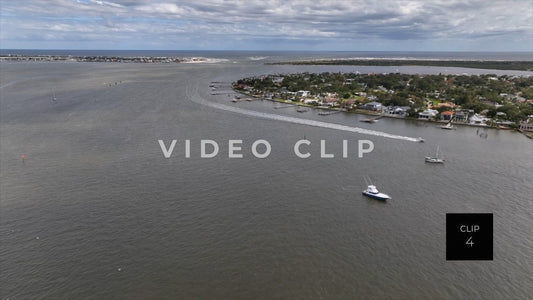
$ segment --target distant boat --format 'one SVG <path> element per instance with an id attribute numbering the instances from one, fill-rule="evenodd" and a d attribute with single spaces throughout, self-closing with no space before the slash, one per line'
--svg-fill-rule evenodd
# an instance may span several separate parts
<path id="1" fill-rule="evenodd" d="M 298 110 L 297 108 L 297 112 L 302 113 L 309 111 L 308 110 L 303 108 L 299 108 Z"/>
<path id="2" fill-rule="evenodd" d="M 456 128 L 450 123 L 448 123 L 445 125 L 440 126 L 440 128 L 449 130 L 453 130 Z"/>
<path id="3" fill-rule="evenodd" d="M 367 189 L 365 189 L 362 193 L 363 195 L 379 200 L 385 201 L 389 199 L 391 199 L 391 197 L 386 194 L 382 193 L 378 191 L 375 185 L 368 185 Z"/>
<path id="4" fill-rule="evenodd" d="M 371 123 L 375 123 L 379 120 L 373 119 L 362 119 L 364 120 L 360 120 L 360 122 Z"/>
<path id="5" fill-rule="evenodd" d="M 339 110 L 332 110 L 334 111 L 319 112 L 318 115 L 325 116 L 333 114 L 343 112 Z"/>
<path id="6" fill-rule="evenodd" d="M 382 119 L 382 116 L 378 116 L 378 117 L 363 119 L 364 120 L 360 120 L 360 122 L 372 123 L 376 123 L 381 117 Z"/>
<path id="7" fill-rule="evenodd" d="M 433 157 L 429 156 L 425 157 L 425 162 L 432 163 L 444 163 L 445 160 L 438 157 L 439 147 L 437 147 L 436 155 Z"/>
<path id="8" fill-rule="evenodd" d="M 415 140 L 418 140 L 416 141 L 422 143 L 426 141 L 421 137 L 419 137 Z"/>

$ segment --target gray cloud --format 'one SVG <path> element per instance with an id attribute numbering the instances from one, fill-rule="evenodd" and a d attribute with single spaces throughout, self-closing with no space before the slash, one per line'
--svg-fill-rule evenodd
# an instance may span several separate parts
<path id="1" fill-rule="evenodd" d="M 414 1 L 366 1 L 283 1 L 275 0 L 227 1 L 223 0 L 191 1 L 149 0 L 142 1 L 128 0 L 30 0 L 22 2 L 14 0 L 4 0 L 1 6 L 1 26 L 0 39 L 2 48 L 36 44 L 35 48 L 68 45 L 70 41 L 98 42 L 99 47 L 106 48 L 106 41 L 115 46 L 117 41 L 126 41 L 129 46 L 144 48 L 147 42 L 150 47 L 173 48 L 231 48 L 232 44 L 255 49 L 258 40 L 274 40 L 282 50 L 285 42 L 297 40 L 306 41 L 301 46 L 317 45 L 334 48 L 336 43 L 346 45 L 369 41 L 391 46 L 422 42 L 428 45 L 448 45 L 448 50 L 461 50 L 461 44 L 475 45 L 478 40 L 480 50 L 493 42 L 498 44 L 492 50 L 501 50 L 501 41 L 508 43 L 509 50 L 533 50 L 533 4 L 530 0 L 500 1 L 456 1 L 452 0 Z"/>

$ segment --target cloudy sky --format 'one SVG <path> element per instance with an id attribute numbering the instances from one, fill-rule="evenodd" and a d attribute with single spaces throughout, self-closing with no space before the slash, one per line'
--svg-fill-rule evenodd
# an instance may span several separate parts
<path id="1" fill-rule="evenodd" d="M 417 0 L 413 1 L 391 0 L 319 1 L 259 0 L 237 1 L 211 0 L 185 1 L 161 0 L 1 0 L 0 48 L 39 49 L 142 49 L 181 50 L 338 50 L 371 51 L 375 50 L 428 51 L 533 51 L 533 0 L 504 1 L 500 0 L 463 1 L 449 0 Z"/>

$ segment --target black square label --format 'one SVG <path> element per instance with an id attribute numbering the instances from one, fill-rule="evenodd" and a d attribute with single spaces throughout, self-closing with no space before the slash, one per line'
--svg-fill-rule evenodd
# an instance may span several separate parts
<path id="1" fill-rule="evenodd" d="M 450 213 L 446 215 L 446 260 L 493 260 L 493 214 L 487 213 Z"/>

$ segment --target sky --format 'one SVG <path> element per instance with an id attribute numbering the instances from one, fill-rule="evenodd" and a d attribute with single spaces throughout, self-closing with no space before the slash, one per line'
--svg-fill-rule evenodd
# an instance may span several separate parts
<path id="1" fill-rule="evenodd" d="M 502 1 L 498 0 L 465 1 L 447 0 L 417 0 L 413 1 L 391 0 L 318 1 L 260 0 L 236 1 L 212 0 L 184 1 L 156 0 L 0 0 L 0 49 L 73 49 L 140 50 L 300 50 L 323 51 L 533 51 L 533 0 Z"/>

